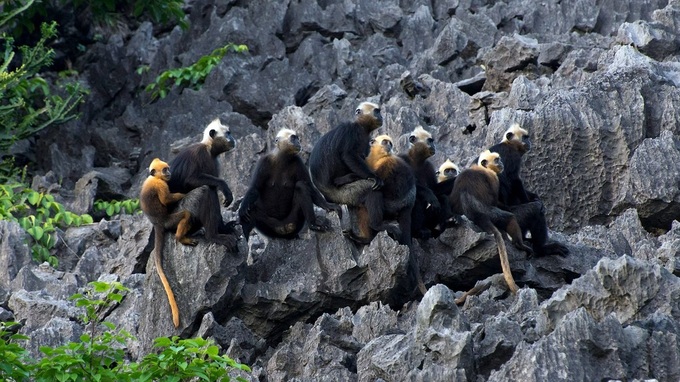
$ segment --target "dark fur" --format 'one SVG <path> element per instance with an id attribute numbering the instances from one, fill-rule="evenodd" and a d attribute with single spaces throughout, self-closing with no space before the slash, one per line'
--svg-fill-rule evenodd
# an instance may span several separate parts
<path id="1" fill-rule="evenodd" d="M 404 160 L 397 156 L 389 154 L 384 156 L 384 151 L 377 147 L 371 150 L 380 151 L 379 158 L 372 165 L 377 176 L 384 181 L 383 186 L 379 191 L 368 193 L 364 206 L 367 211 L 368 227 L 373 232 L 362 232 L 361 236 L 367 237 L 369 242 L 379 231 L 385 230 L 395 238 L 401 245 L 411 245 L 411 212 L 416 199 L 416 181 L 410 167 Z M 384 221 L 396 218 L 398 224 L 398 229 Z M 373 159 L 369 156 L 369 162 Z"/>
<path id="2" fill-rule="evenodd" d="M 202 186 L 208 186 L 211 191 L 204 196 L 204 204 L 199 215 L 192 215 L 192 233 L 202 227 L 205 229 L 205 239 L 225 245 L 233 249 L 236 245 L 237 238 L 234 233 L 233 224 L 225 224 L 221 216 L 219 200 L 217 193 L 218 188 L 223 194 L 225 199 L 224 206 L 230 205 L 233 200 L 233 195 L 226 182 L 219 177 L 219 165 L 217 156 L 235 147 L 235 142 L 229 133 L 224 137 L 215 135 L 211 133 L 212 139 L 210 150 L 205 143 L 195 143 L 183 150 L 171 161 L 170 165 L 173 176 L 170 180 L 169 185 L 171 192 L 180 192 L 185 193 Z"/>
<path id="3" fill-rule="evenodd" d="M 438 236 L 441 232 L 440 228 L 451 215 L 448 197 L 453 186 L 452 181 L 449 187 L 437 185 L 436 170 L 428 158 L 434 154 L 434 144 L 430 146 L 423 142 L 417 142 L 412 145 L 407 154 L 402 154 L 401 158 L 409 164 L 416 179 L 416 201 L 412 211 L 411 228 L 412 236 L 416 238 L 427 239 Z"/>
<path id="4" fill-rule="evenodd" d="M 252 229 L 256 228 L 266 236 L 283 238 L 288 239 L 296 237 L 307 221 L 310 225 L 310 229 L 324 231 L 327 227 L 317 223 L 313 208 L 314 204 L 329 211 L 340 209 L 335 205 L 328 203 L 312 184 L 308 171 L 302 160 L 297 153 L 281 151 L 276 153 L 271 153 L 259 160 L 249 188 L 244 197 L 239 210 L 240 219 L 246 241 Z"/>
<path id="5" fill-rule="evenodd" d="M 494 234 L 494 228 L 507 232 L 512 239 L 514 245 L 519 249 L 532 253 L 532 249 L 524 244 L 520 227 L 515 217 L 511 212 L 503 210 L 498 207 L 498 191 L 499 185 L 498 178 L 489 174 L 478 166 L 474 166 L 461 172 L 456 178 L 450 198 L 450 202 L 454 213 L 465 216 L 487 233 Z"/>
<path id="6" fill-rule="evenodd" d="M 369 152 L 369 134 L 383 123 L 378 108 L 377 116 L 360 115 L 356 121 L 343 123 L 321 137 L 314 147 L 310 155 L 309 164 L 312 180 L 323 196 L 330 202 L 358 206 L 364 201 L 366 194 L 372 190 L 382 188 L 382 180 L 372 171 L 367 166 L 365 159 Z"/>
<path id="7" fill-rule="evenodd" d="M 551 254 L 566 256 L 569 252 L 568 248 L 561 243 L 553 242 L 548 243 L 548 229 L 543 205 L 537 195 L 525 189 L 520 174 L 523 155 L 527 152 L 530 143 L 527 138 L 525 144 L 517 141 L 508 141 L 499 143 L 491 147 L 490 151 L 498 153 L 505 166 L 504 170 L 499 176 L 499 201 L 510 211 L 515 214 L 524 235 L 530 231 L 532 246 L 536 256 L 543 256 Z"/>

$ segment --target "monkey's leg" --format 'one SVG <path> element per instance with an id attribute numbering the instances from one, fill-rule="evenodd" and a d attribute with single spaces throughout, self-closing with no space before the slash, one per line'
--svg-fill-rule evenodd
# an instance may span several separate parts
<path id="1" fill-rule="evenodd" d="M 365 206 L 368 211 L 370 228 L 378 232 L 385 230 L 393 239 L 398 240 L 402 235 L 401 229 L 397 225 L 385 223 L 383 219 L 384 217 L 384 202 L 382 192 L 378 191 L 371 191 L 366 197 Z"/>
<path id="2" fill-rule="evenodd" d="M 530 232 L 532 244 L 536 257 L 544 256 L 554 254 L 561 256 L 566 256 L 569 252 L 568 248 L 560 243 L 554 242 L 548 243 L 548 230 L 544 212 L 543 202 L 539 201 L 535 201 L 529 203 L 513 206 L 510 209 L 515 216 L 520 227 L 523 233 Z"/>
<path id="3" fill-rule="evenodd" d="M 413 237 L 419 238 L 425 240 L 429 239 L 431 236 L 431 231 L 425 226 L 426 218 L 427 211 L 425 202 L 421 199 L 417 199 L 413 207 L 411 216 L 412 218 L 411 224 Z"/>
<path id="4" fill-rule="evenodd" d="M 185 245 L 193 246 L 197 245 L 197 241 L 186 237 L 191 227 L 190 223 L 191 221 L 191 216 L 188 210 L 182 210 L 182 211 L 174 213 L 170 215 L 168 221 L 172 226 L 176 227 L 176 232 L 175 237 L 177 241 Z M 169 229 L 171 227 L 166 227 Z"/>
<path id="5" fill-rule="evenodd" d="M 533 254 L 533 249 L 525 244 L 523 240 L 523 233 L 514 215 L 510 212 L 495 207 L 492 209 L 491 220 L 494 229 L 503 229 L 511 238 L 514 246 L 520 250 L 525 251 L 530 258 Z"/>
<path id="6" fill-rule="evenodd" d="M 219 232 L 219 228 L 223 223 L 220 207 L 219 199 L 216 190 L 211 188 L 209 191 L 204 193 L 203 201 L 200 204 L 199 219 L 205 230 L 205 236 L 207 240 L 224 245 L 232 249 L 236 247 L 237 243 L 237 237 L 233 234 L 222 234 Z"/>
<path id="7" fill-rule="evenodd" d="M 320 224 L 317 220 L 314 211 L 314 206 L 310 192 L 307 183 L 303 181 L 298 181 L 295 185 L 295 189 L 293 199 L 293 206 L 291 214 L 295 213 L 295 217 L 297 220 L 297 216 L 301 211 L 304 216 L 305 221 L 308 223 L 309 229 L 316 231 L 324 232 L 330 229 L 329 225 L 322 223 Z"/>
<path id="8" fill-rule="evenodd" d="M 327 188 L 317 187 L 327 200 L 333 203 L 350 205 L 353 206 L 357 206 L 362 204 L 367 193 L 371 191 L 374 183 L 372 180 L 362 179 L 344 185 L 340 187 L 325 187 Z"/>

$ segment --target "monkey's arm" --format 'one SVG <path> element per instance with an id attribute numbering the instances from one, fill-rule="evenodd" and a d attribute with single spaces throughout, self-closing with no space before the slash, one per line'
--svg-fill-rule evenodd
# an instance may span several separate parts
<path id="1" fill-rule="evenodd" d="M 269 169 L 271 165 L 265 156 L 258 161 L 251 183 L 240 205 L 238 213 L 240 218 L 245 220 L 246 222 L 250 220 L 249 212 L 253 204 L 259 199 L 261 190 L 265 185 L 270 173 Z"/>
<path id="2" fill-rule="evenodd" d="M 163 205 L 167 206 L 180 200 L 186 195 L 182 193 L 170 193 L 167 184 L 163 184 L 163 186 L 159 186 L 157 192 L 158 190 L 158 197 L 160 201 Z"/>
<path id="3" fill-rule="evenodd" d="M 416 185 L 416 192 L 417 198 L 421 198 L 425 201 L 433 208 L 437 210 L 441 207 L 439 202 L 436 196 L 432 190 L 428 187 L 423 185 Z"/>
<path id="4" fill-rule="evenodd" d="M 225 198 L 224 207 L 229 206 L 233 200 L 233 195 L 227 183 L 223 180 L 217 177 L 205 173 L 201 173 L 193 176 L 186 180 L 186 184 L 191 188 L 197 188 L 201 186 L 205 185 L 218 188 L 223 194 Z"/>
<path id="5" fill-rule="evenodd" d="M 512 186 L 512 193 L 516 195 L 517 195 L 518 198 L 521 205 L 522 204 L 527 203 L 531 201 L 530 199 L 529 192 L 527 192 L 523 185 L 523 184 L 522 180 L 518 178 L 513 181 Z"/>
<path id="6" fill-rule="evenodd" d="M 340 217 L 341 211 L 340 207 L 336 204 L 328 202 L 313 184 L 309 172 L 303 162 L 301 158 L 298 157 L 295 163 L 296 169 L 296 179 L 305 182 L 309 190 L 310 195 L 314 204 L 322 208 L 327 211 L 331 211 L 332 210 L 338 212 Z"/>
<path id="7" fill-rule="evenodd" d="M 372 179 L 374 183 L 373 189 L 375 190 L 380 189 L 383 185 L 383 181 L 369 168 L 364 159 L 352 152 L 346 152 L 342 154 L 342 160 L 349 169 L 354 173 L 363 179 Z"/>

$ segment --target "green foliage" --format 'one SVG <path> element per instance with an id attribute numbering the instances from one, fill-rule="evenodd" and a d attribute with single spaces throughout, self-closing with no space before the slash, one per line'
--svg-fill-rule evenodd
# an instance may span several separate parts
<path id="1" fill-rule="evenodd" d="M 52 2 L 29 0 L 3 0 L 3 5 L 6 16 L 0 17 L 0 26 L 3 25 L 2 21 L 9 22 L 16 38 L 24 33 L 34 33 L 36 19 L 50 19 L 50 7 L 67 7 L 72 4 L 76 15 L 91 14 L 93 24 L 100 26 L 113 27 L 120 23 L 125 23 L 125 18 L 141 20 L 149 20 L 155 24 L 177 23 L 181 28 L 186 30 L 189 26 L 182 8 L 185 3 L 181 0 L 57 0 Z"/>
<path id="2" fill-rule="evenodd" d="M 113 381 L 120 380 L 117 368 L 125 363 L 125 343 L 133 337 L 125 330 L 116 330 L 114 325 L 103 320 L 109 309 L 122 301 L 123 294 L 130 290 L 118 282 L 91 282 L 89 287 L 84 294 L 75 294 L 70 298 L 75 301 L 77 307 L 83 307 L 85 311 L 81 318 L 82 322 L 86 325 L 86 333 L 82 334 L 79 342 L 72 342 L 56 348 L 44 347 L 40 349 L 45 355 L 35 366 L 33 376 L 36 381 Z"/>
<path id="3" fill-rule="evenodd" d="M 63 228 L 93 223 L 93 219 L 89 214 L 78 215 L 66 210 L 64 206 L 56 201 L 52 195 L 35 191 L 19 183 L 0 185 L 0 219 L 17 222 L 31 237 L 33 241 L 31 248 L 34 259 L 39 262 L 48 261 L 51 265 L 56 267 L 58 261 L 56 257 L 51 255 L 50 251 L 57 243 L 56 228 Z"/>
<path id="4" fill-rule="evenodd" d="M 76 82 L 60 84 L 60 91 L 65 92 L 65 97 L 52 93 L 50 86 L 38 73 L 42 68 L 50 66 L 54 57 L 54 50 L 46 47 L 46 42 L 56 36 L 56 23 L 43 24 L 41 28 L 42 36 L 34 47 L 23 46 L 19 47 L 19 53 L 20 63 L 12 68 L 13 63 L 16 53 L 13 43 L 13 39 L 5 34 L 0 35 L 0 40 L 3 46 L 0 50 L 2 57 L 0 63 L 0 151 L 6 151 L 12 144 L 18 140 L 24 139 L 51 125 L 65 122 L 76 117 L 74 110 L 77 105 L 82 102 L 85 91 Z"/>
<path id="5" fill-rule="evenodd" d="M 28 380 L 30 373 L 30 367 L 28 364 L 28 356 L 26 350 L 16 343 L 18 341 L 28 340 L 26 336 L 13 333 L 10 329 L 19 324 L 15 322 L 0 322 L 0 380 L 5 381 L 23 381 Z"/>
<path id="6" fill-rule="evenodd" d="M 196 378 L 206 381 L 214 381 L 229 380 L 229 371 L 234 368 L 247 372 L 252 370 L 246 365 L 238 363 L 228 357 L 219 355 L 219 349 L 213 342 L 201 338 L 183 339 L 175 336 L 171 338 L 164 337 L 156 338 L 154 346 L 162 350 L 157 354 L 149 354 L 138 364 L 133 366 L 132 379 L 139 381 L 153 381 L 163 379 L 169 381 L 187 381 Z M 246 381 L 242 377 L 236 377 L 237 381 Z"/>
<path id="7" fill-rule="evenodd" d="M 173 86 L 177 86 L 183 88 L 189 87 L 196 90 L 201 88 L 207 76 L 229 51 L 233 51 L 239 53 L 245 52 L 249 49 L 244 45 L 238 45 L 230 43 L 225 46 L 216 49 L 210 54 L 202 57 L 195 63 L 187 67 L 183 67 L 175 69 L 171 69 L 163 72 L 153 82 L 144 89 L 151 94 L 152 99 L 160 98 L 164 98 Z"/>
<path id="8" fill-rule="evenodd" d="M 116 200 L 108 201 L 102 200 L 98 200 L 94 202 L 93 211 L 95 213 L 103 212 L 109 217 L 113 216 L 122 212 L 129 214 L 141 211 L 139 199 L 129 199 L 120 201 Z"/>
<path id="9" fill-rule="evenodd" d="M 126 330 L 119 330 L 111 323 L 103 320 L 113 307 L 121 302 L 128 289 L 118 282 L 91 282 L 83 294 L 72 295 L 71 299 L 75 300 L 76 306 L 84 308 L 84 313 L 81 319 L 87 329 L 77 342 L 73 342 L 54 348 L 43 346 L 40 350 L 46 355 L 36 362 L 29 360 L 24 349 L 14 342 L 28 338 L 20 335 L 11 335 L 0 322 L 0 356 L 0 375 L 3 381 L 112 381 L 231 381 L 230 373 L 234 370 L 247 373 L 251 371 L 247 365 L 238 363 L 226 356 L 219 355 L 219 349 L 212 341 L 199 338 L 193 339 L 185 339 L 161 337 L 155 340 L 155 346 L 159 352 L 146 355 L 140 362 L 128 362 L 125 357 L 127 341 L 134 339 Z M 236 381 L 246 381 L 241 377 L 235 377 Z"/>

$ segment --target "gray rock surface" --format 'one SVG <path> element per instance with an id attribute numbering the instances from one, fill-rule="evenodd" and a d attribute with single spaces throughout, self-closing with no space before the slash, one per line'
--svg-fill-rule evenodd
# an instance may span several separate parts
<path id="1" fill-rule="evenodd" d="M 357 104 L 365 99 L 380 103 L 385 122 L 379 132 L 390 134 L 403 151 L 405 135 L 419 125 L 431 132 L 437 144 L 436 166 L 448 158 L 465 167 L 500 138 L 510 123 L 518 122 L 531 133 L 532 150 L 525 155 L 522 175 L 525 185 L 543 199 L 552 238 L 569 247 L 569 257 L 528 258 L 508 244 L 511 267 L 521 290 L 514 295 L 505 288 L 493 238 L 462 222 L 435 239 L 415 242 L 409 250 L 381 232 L 369 246 L 357 247 L 341 235 L 337 215 L 315 211 L 332 225 L 327 234 L 302 230 L 299 240 L 272 240 L 255 235 L 232 252 L 199 236 L 196 248 L 183 247 L 166 236 L 163 264 L 180 306 L 181 327 L 173 328 L 165 295 L 149 255 L 154 247 L 150 224 L 142 214 L 114 216 L 91 224 L 58 232 L 57 269 L 31 261 L 30 239 L 16 222 L 0 221 L 0 320 L 17 320 L 32 339 L 27 348 L 36 357 L 40 345 L 54 346 L 77 338 L 83 330 L 79 310 L 67 298 L 93 280 L 118 280 L 132 290 L 106 318 L 137 337 L 127 345 L 132 360 L 148 352 L 157 336 L 212 337 L 229 356 L 253 366 L 252 381 L 539 381 L 680 380 L 679 316 L 680 190 L 680 108 L 680 0 L 617 1 L 559 0 L 316 1 L 249 2 L 197 0 L 186 3 L 191 29 L 159 32 L 148 22 L 110 34 L 86 47 L 87 53 L 72 60 L 90 94 L 78 119 L 40 133 L 36 140 L 17 145 L 12 152 L 37 161 L 33 188 L 51 193 L 77 213 L 89 212 L 95 199 L 137 196 L 152 158 L 172 159 L 179 149 L 200 139 L 203 128 L 217 116 L 230 127 L 238 146 L 220 158 L 221 174 L 234 192 L 234 204 L 220 209 L 224 219 L 233 221 L 259 155 L 271 150 L 276 131 L 284 127 L 297 130 L 305 159 L 320 136 L 351 116 Z M 228 42 L 249 45 L 247 54 L 227 53 L 199 90 L 173 88 L 165 99 L 152 100 L 142 89 L 166 69 L 186 66 Z M 409 255 L 415 257 L 428 292 L 421 296 L 408 272 Z M 488 288 L 457 307 L 454 300 L 481 280 Z"/>

